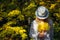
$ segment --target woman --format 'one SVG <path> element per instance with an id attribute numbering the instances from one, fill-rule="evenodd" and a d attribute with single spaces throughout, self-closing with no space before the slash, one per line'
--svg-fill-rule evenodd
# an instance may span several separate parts
<path id="1" fill-rule="evenodd" d="M 36 18 L 31 24 L 30 30 L 30 34 L 29 34 L 32 39 L 35 40 L 53 40 L 53 23 L 51 19 L 49 19 L 48 15 L 49 17 L 49 13 L 48 9 L 43 6 L 42 6 L 38 7 L 38 8 L 35 13 L 36 17 Z M 39 25 L 40 25 L 40 26 L 39 27 Z"/>

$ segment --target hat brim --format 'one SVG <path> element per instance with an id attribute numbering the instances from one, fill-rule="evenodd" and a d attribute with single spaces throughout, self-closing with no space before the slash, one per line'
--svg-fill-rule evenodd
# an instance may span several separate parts
<path id="1" fill-rule="evenodd" d="M 45 19 L 48 18 L 49 14 L 48 12 L 46 15 L 47 16 L 39 16 L 36 11 L 36 14 L 35 14 L 37 18 L 41 19 Z"/>
<path id="2" fill-rule="evenodd" d="M 48 16 L 44 17 L 43 17 L 35 16 L 40 19 L 44 19 L 48 18 Z"/>

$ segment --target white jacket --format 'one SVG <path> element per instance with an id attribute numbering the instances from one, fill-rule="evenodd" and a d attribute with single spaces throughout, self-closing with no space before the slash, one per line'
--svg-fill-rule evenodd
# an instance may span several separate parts
<path id="1" fill-rule="evenodd" d="M 42 39 L 38 38 L 39 31 L 38 33 L 37 28 L 38 25 L 36 21 L 35 20 L 31 23 L 30 32 L 29 34 L 32 39 L 33 37 L 33 40 L 40 40 Z M 46 38 L 45 36 L 44 40 L 53 40 L 53 24 L 52 20 L 48 20 L 50 21 L 48 22 L 50 26 L 50 29 L 48 33 L 47 31 Z"/>

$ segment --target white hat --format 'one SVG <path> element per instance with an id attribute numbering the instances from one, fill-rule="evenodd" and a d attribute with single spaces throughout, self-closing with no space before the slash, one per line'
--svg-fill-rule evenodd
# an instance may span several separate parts
<path id="1" fill-rule="evenodd" d="M 40 8 L 39 6 L 35 13 L 36 17 L 40 19 L 44 19 L 48 18 L 49 14 L 48 8 L 47 10 L 44 6 L 40 6 Z"/>

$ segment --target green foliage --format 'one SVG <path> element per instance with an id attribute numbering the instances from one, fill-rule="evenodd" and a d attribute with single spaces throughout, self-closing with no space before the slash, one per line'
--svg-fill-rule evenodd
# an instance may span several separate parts
<path id="1" fill-rule="evenodd" d="M 31 20 L 32 22 L 35 17 L 35 11 L 37 8 L 37 7 L 42 5 L 43 6 L 44 6 L 49 9 L 50 15 L 51 19 L 52 17 L 54 28 L 54 40 L 60 40 L 60 34 L 59 36 L 60 32 L 60 10 L 59 12 L 60 8 L 60 0 L 55 0 L 57 1 L 50 0 L 52 1 L 48 0 L 47 1 L 45 0 L 0 0 L 0 26 L 1 24 L 0 29 L 0 40 L 19 40 L 19 39 L 23 40 L 28 39 L 28 35 L 29 31 L 27 30 L 29 29 L 28 22 L 29 24 Z M 46 1 L 46 2 L 45 3 L 45 1 Z"/>

